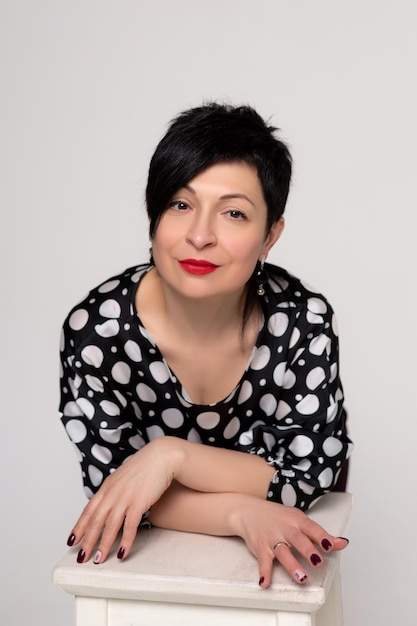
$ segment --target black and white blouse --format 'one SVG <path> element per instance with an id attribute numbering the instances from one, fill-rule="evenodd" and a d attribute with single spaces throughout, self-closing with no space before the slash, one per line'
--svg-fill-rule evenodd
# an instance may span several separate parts
<path id="1" fill-rule="evenodd" d="M 339 377 L 337 328 L 333 310 L 325 298 L 304 283 L 276 266 L 266 265 L 269 277 L 263 302 L 264 319 L 253 351 L 241 380 L 224 400 L 210 405 L 195 404 L 167 364 L 154 341 L 142 324 L 135 307 L 135 295 L 140 279 L 152 266 L 142 265 L 129 269 L 92 290 L 87 297 L 71 310 L 63 326 L 61 353 L 62 364 L 60 414 L 68 436 L 77 449 L 86 493 L 89 498 L 97 491 L 104 479 L 134 453 L 154 438 L 166 435 L 182 438 L 190 441 L 259 455 L 276 470 L 267 493 L 267 499 L 306 510 L 318 497 L 332 489 L 352 445 L 346 433 L 342 386 Z"/>

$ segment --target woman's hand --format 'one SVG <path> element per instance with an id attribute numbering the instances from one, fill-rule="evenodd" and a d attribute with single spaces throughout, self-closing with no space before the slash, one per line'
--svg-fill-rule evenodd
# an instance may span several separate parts
<path id="1" fill-rule="evenodd" d="M 298 509 L 251 497 L 245 496 L 245 506 L 235 509 L 231 517 L 232 526 L 236 529 L 236 533 L 243 538 L 248 548 L 258 560 L 260 577 L 259 584 L 262 588 L 268 587 L 271 582 L 273 561 L 277 559 L 294 581 L 302 584 L 308 580 L 308 570 L 302 563 L 300 557 L 312 568 L 320 567 L 323 561 L 322 553 L 327 553 L 344 549 L 349 543 L 347 539 L 333 536 Z"/>
<path id="2" fill-rule="evenodd" d="M 94 557 L 94 563 L 100 563 L 105 560 L 122 526 L 123 531 L 117 557 L 121 559 L 127 556 L 135 538 L 141 518 L 169 487 L 175 475 L 175 467 L 180 465 L 180 450 L 173 445 L 173 439 L 162 437 L 151 442 L 131 457 L 113 473 L 107 477 L 97 493 L 90 500 L 74 527 L 68 540 L 68 545 L 81 544 L 77 559 L 79 563 L 87 561 L 99 540 L 99 544 Z"/>

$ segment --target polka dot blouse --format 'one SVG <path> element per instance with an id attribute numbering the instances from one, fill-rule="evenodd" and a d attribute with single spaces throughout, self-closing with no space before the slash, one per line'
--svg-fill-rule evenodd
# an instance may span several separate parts
<path id="1" fill-rule="evenodd" d="M 169 435 L 195 442 L 259 455 L 276 470 L 268 490 L 267 499 L 306 510 L 318 497 L 332 489 L 352 445 L 344 427 L 346 417 L 338 368 L 338 339 L 334 312 L 324 297 L 279 267 L 267 265 L 269 280 L 262 300 L 264 317 L 256 344 L 240 382 L 223 401 L 208 405 L 195 404 L 167 364 L 154 341 L 142 324 L 135 307 L 135 295 L 140 279 L 151 266 L 141 265 L 127 270 L 101 284 L 70 312 L 63 326 L 61 350 L 61 391 L 60 414 L 67 433 L 77 450 L 86 493 L 89 498 L 97 491 L 104 479 L 128 458 L 154 438 Z"/>

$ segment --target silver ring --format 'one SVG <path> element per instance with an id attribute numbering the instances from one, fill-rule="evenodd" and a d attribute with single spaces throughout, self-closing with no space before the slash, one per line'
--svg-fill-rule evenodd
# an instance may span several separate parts
<path id="1" fill-rule="evenodd" d="M 283 540 L 279 540 L 277 543 L 276 542 L 272 548 L 272 551 L 275 552 L 275 549 L 281 545 L 286 545 L 289 549 L 290 547 L 290 546 L 287 542 Z"/>

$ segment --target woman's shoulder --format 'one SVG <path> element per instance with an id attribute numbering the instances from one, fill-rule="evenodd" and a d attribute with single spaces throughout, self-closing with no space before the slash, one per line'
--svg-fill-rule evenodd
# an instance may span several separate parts
<path id="1" fill-rule="evenodd" d="M 119 320 L 130 317 L 135 314 L 134 297 L 139 281 L 151 266 L 146 263 L 128 268 L 121 273 L 111 276 L 91 289 L 87 293 L 69 312 L 63 324 L 64 330 L 68 333 L 74 332 L 78 334 L 82 331 L 83 336 L 98 324 L 108 324 L 109 328 Z"/>

